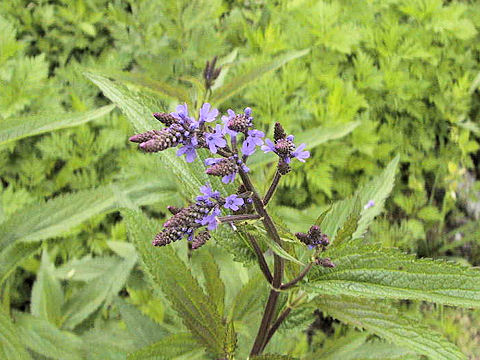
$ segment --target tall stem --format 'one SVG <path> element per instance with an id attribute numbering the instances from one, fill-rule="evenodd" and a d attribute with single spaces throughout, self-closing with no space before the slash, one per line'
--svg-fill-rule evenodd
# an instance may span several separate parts
<path id="1" fill-rule="evenodd" d="M 279 294 L 279 289 L 282 282 L 284 267 L 284 263 L 282 258 L 275 254 L 274 255 L 274 271 L 272 284 L 272 288 L 270 292 L 258 332 L 251 351 L 250 356 L 257 355 L 261 352 L 267 336 L 269 328 L 276 310 Z M 274 223 L 264 206 L 264 204 L 250 180 L 249 176 L 241 169 L 239 169 L 240 176 L 247 190 L 252 192 L 252 198 L 254 206 L 258 214 L 262 217 L 262 221 L 268 234 L 277 244 L 281 246 L 281 240 Z"/>
<path id="2" fill-rule="evenodd" d="M 273 180 L 271 185 L 268 190 L 263 200 L 264 207 L 265 206 L 266 206 L 273 195 L 277 187 L 281 177 L 281 175 L 277 169 Z"/>

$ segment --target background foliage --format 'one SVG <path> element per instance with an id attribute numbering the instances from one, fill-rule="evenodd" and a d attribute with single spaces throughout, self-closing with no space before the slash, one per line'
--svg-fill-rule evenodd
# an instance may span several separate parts
<path id="1" fill-rule="evenodd" d="M 30 355 L 22 349 L 25 344 L 36 358 L 116 358 L 157 341 L 148 334 L 172 334 L 172 328 L 184 328 L 177 316 L 149 287 L 138 265 L 134 247 L 127 242 L 126 227 L 118 208 L 143 209 L 153 218 L 162 219 L 166 205 L 183 205 L 188 197 L 178 197 L 176 180 L 162 175 L 161 165 L 136 151 L 126 140 L 134 128 L 105 96 L 108 80 L 97 73 L 121 81 L 120 90 L 142 93 L 142 105 L 157 111 L 172 110 L 179 96 L 199 97 L 197 81 L 206 61 L 218 54 L 223 68 L 217 87 L 279 58 L 278 69 L 248 84 L 237 81 L 234 96 L 211 99 L 222 110 L 252 106 L 258 127 L 270 132 L 274 120 L 311 145 L 313 157 L 283 180 L 273 210 L 294 231 L 304 231 L 330 203 L 353 194 L 359 185 L 367 183 L 399 153 L 400 164 L 391 198 L 386 203 L 386 210 L 371 226 L 366 238 L 424 256 L 480 265 L 479 221 L 480 211 L 479 186 L 479 54 L 480 2 L 472 1 L 411 0 L 329 1 L 181 1 L 72 0 L 34 1 L 14 0 L 0 2 L 0 187 L 0 272 L 2 309 L 0 320 L 3 329 L 20 328 L 22 336 L 12 342 L 16 349 L 0 348 L 0 353 Z M 292 344 L 291 355 L 301 356 L 309 346 L 325 356 L 343 341 L 350 343 L 351 353 L 369 353 L 368 346 L 391 351 L 390 357 L 407 358 L 402 349 L 380 348 L 384 344 L 320 317 L 316 325 L 294 318 L 290 326 L 303 330 Z M 477 313 L 417 302 L 404 306 L 408 312 L 420 308 L 423 319 L 459 345 L 465 354 L 480 354 Z M 231 263 L 231 275 L 222 274 L 232 290 L 241 291 L 259 281 L 238 263 Z M 258 318 L 258 309 L 246 298 L 235 308 L 234 319 Z M 230 264 L 225 251 L 236 252 L 237 258 L 247 260 L 249 255 L 231 243 L 215 251 L 217 262 Z M 261 184 L 274 173 L 259 157 L 254 180 Z M 201 357 L 194 345 L 169 356 Z M 186 343 L 187 333 L 174 335 L 170 342 Z M 239 276 L 244 288 L 238 289 L 232 285 Z M 236 330 L 248 339 L 248 328 Z M 130 103 L 130 114 L 138 110 Z M 150 114 L 137 112 L 139 118 Z"/>

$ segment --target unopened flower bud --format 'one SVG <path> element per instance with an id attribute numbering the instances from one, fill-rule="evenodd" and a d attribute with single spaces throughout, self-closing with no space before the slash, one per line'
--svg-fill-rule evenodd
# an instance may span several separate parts
<path id="1" fill-rule="evenodd" d="M 178 213 L 182 210 L 182 208 L 178 208 L 174 206 L 167 206 L 167 208 L 172 215 L 176 215 Z"/>
<path id="2" fill-rule="evenodd" d="M 209 232 L 207 231 L 203 231 L 199 233 L 193 238 L 193 240 L 191 245 L 191 249 L 194 250 L 195 250 L 199 248 L 205 244 L 210 238 L 211 237 Z"/>
<path id="3" fill-rule="evenodd" d="M 157 113 L 153 113 L 153 115 L 155 118 L 166 126 L 169 126 L 176 122 L 176 121 L 175 117 L 168 113 L 161 113 L 155 112 Z"/>
<path id="4" fill-rule="evenodd" d="M 315 260 L 315 264 L 321 266 L 329 268 L 332 268 L 336 266 L 331 260 L 330 258 L 316 258 Z"/>
<path id="5" fill-rule="evenodd" d="M 284 139 L 286 138 L 286 134 L 282 126 L 279 122 L 276 122 L 274 126 L 274 140 L 276 144 L 278 140 Z"/>
<path id="6" fill-rule="evenodd" d="M 150 140 L 161 133 L 160 132 L 159 130 L 151 130 L 146 132 L 134 135 L 129 138 L 129 141 L 137 143 L 142 143 L 147 141 Z"/>
<path id="7" fill-rule="evenodd" d="M 218 162 L 210 167 L 206 169 L 206 174 L 216 176 L 225 176 L 234 173 L 236 173 L 238 169 L 237 161 L 236 161 L 233 157 L 229 158 L 222 159 Z"/>
<path id="8" fill-rule="evenodd" d="M 281 175 L 285 175 L 289 173 L 291 170 L 291 169 L 290 165 L 281 159 L 280 158 L 278 165 L 278 171 Z"/>

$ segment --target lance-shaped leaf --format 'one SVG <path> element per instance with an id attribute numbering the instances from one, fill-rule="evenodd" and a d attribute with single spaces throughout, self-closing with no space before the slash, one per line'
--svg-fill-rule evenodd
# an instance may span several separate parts
<path id="1" fill-rule="evenodd" d="M 90 218 L 96 215 L 112 211 L 122 205 L 130 204 L 132 208 L 151 201 L 146 197 L 137 198 L 144 188 L 150 189 L 153 185 L 142 181 L 138 183 L 116 184 L 59 196 L 46 202 L 41 201 L 31 204 L 11 215 L 8 220 L 0 225 L 0 249 L 18 241 L 30 242 L 43 240 L 60 235 Z M 159 187 L 170 191 L 169 186 L 160 182 Z"/>
<path id="2" fill-rule="evenodd" d="M 455 345 L 449 342 L 438 333 L 420 324 L 416 320 L 412 320 L 402 316 L 396 309 L 383 303 L 377 302 L 356 297 L 322 295 L 316 298 L 314 302 L 316 306 L 329 315 L 341 321 L 354 326 L 365 329 L 384 338 L 393 343 L 410 348 L 420 354 L 428 356 L 433 359 L 444 360 L 462 360 L 466 358 Z"/>
<path id="3" fill-rule="evenodd" d="M 385 360 L 419 360 L 420 355 L 417 355 L 413 350 L 383 341 L 374 340 L 367 341 L 369 334 L 365 332 L 360 333 L 356 333 L 339 338 L 327 338 L 323 347 L 308 356 L 303 360 L 314 360 L 318 359 L 327 360 L 334 360 L 338 359 L 347 360 L 376 360 L 380 359 Z"/>
<path id="4" fill-rule="evenodd" d="M 219 314 L 223 316 L 224 310 L 225 290 L 225 286 L 220 276 L 220 271 L 219 267 L 211 253 L 207 249 L 203 249 L 198 251 L 195 257 L 201 261 L 201 267 L 204 277 L 205 281 L 204 286 L 209 297 L 211 302 L 215 305 Z"/>
<path id="5" fill-rule="evenodd" d="M 64 310 L 64 322 L 63 327 L 67 329 L 73 329 L 95 311 L 103 304 L 109 304 L 124 286 L 131 271 L 137 259 L 134 255 L 131 259 L 118 259 L 109 270 L 104 273 L 101 277 L 96 278 L 89 282 L 82 288 L 70 299 L 65 303 Z"/>
<path id="6" fill-rule="evenodd" d="M 59 281 L 54 275 L 54 265 L 51 261 L 46 250 L 44 250 L 42 255 L 40 268 L 38 272 L 37 277 L 32 289 L 31 302 L 31 311 L 32 315 L 45 320 L 56 326 L 60 325 L 61 321 L 61 309 L 64 299 L 63 292 Z"/>
<path id="7" fill-rule="evenodd" d="M 61 360 L 79 360 L 84 359 L 82 352 L 83 342 L 79 337 L 70 332 L 60 330 L 47 321 L 24 313 L 18 313 L 16 316 L 17 320 L 16 324 L 20 334 L 20 339 L 25 346 L 33 351 L 46 357 Z"/>
<path id="8" fill-rule="evenodd" d="M 375 298 L 408 299 L 421 300 L 450 305 L 469 307 L 480 307 L 480 270 L 438 260 L 418 259 L 411 255 L 407 255 L 395 250 L 382 251 L 368 247 L 362 249 L 360 244 L 356 243 L 339 251 L 332 249 L 326 252 L 325 256 L 330 256 L 336 267 L 328 269 L 324 268 L 315 268 L 310 274 L 310 282 L 303 285 L 307 291 L 322 294 L 342 294 L 355 296 Z"/>
<path id="9" fill-rule="evenodd" d="M 118 308 L 122 317 L 122 319 L 125 323 L 127 330 L 131 337 L 138 346 L 140 348 L 150 345 L 169 335 L 169 332 L 164 327 L 157 323 L 149 317 L 143 314 L 138 308 L 133 305 L 128 303 L 119 297 L 113 302 Z"/>
<path id="10" fill-rule="evenodd" d="M 2 125 L 0 129 L 0 145 L 9 142 L 36 135 L 61 129 L 77 126 L 99 118 L 111 112 L 116 107 L 112 105 L 108 105 L 91 111 L 75 113 L 51 114 L 29 116 L 26 118 L 12 118 L 2 121 Z"/>
<path id="11" fill-rule="evenodd" d="M 322 231 L 326 233 L 333 240 L 337 231 L 355 211 L 355 206 L 357 198 L 363 208 L 361 214 L 356 231 L 352 236 L 353 239 L 360 237 L 364 234 L 370 224 L 376 216 L 380 214 L 383 209 L 384 203 L 386 199 L 389 195 L 393 187 L 395 174 L 399 159 L 397 155 L 389 164 L 382 173 L 375 177 L 371 181 L 359 188 L 353 197 L 335 203 L 332 208 L 322 221 Z M 368 207 L 364 206 L 372 200 L 373 206 Z"/>
<path id="12" fill-rule="evenodd" d="M 224 356 L 224 341 L 227 330 L 213 304 L 192 275 L 190 270 L 176 253 L 172 245 L 156 248 L 151 245 L 151 241 L 160 228 L 157 222 L 150 221 L 143 214 L 125 209 L 124 213 L 127 224 L 128 235 L 137 248 L 143 262 L 145 271 L 150 275 L 155 285 L 160 289 L 183 320 L 184 324 L 192 333 L 194 337 L 212 353 L 218 356 Z"/>
<path id="13" fill-rule="evenodd" d="M 9 360 L 30 360 L 32 359 L 27 351 L 23 346 L 20 341 L 20 334 L 11 321 L 9 317 L 4 311 L 3 307 L 0 307 L 0 359 Z"/>
<path id="14" fill-rule="evenodd" d="M 128 355 L 127 360 L 168 360 L 177 358 L 177 357 L 189 355 L 189 359 L 197 358 L 199 354 L 203 353 L 203 350 L 199 350 L 197 342 L 192 337 L 190 333 L 177 333 L 169 336 L 151 345 L 141 349 Z"/>
<path id="15" fill-rule="evenodd" d="M 188 91 L 184 88 L 177 85 L 150 78 L 142 74 L 110 70 L 105 73 L 105 68 L 101 71 L 110 78 L 120 82 L 132 84 L 142 89 L 148 90 L 162 97 L 165 97 L 176 100 L 179 102 L 184 102 L 188 100 L 189 96 Z"/>
<path id="16" fill-rule="evenodd" d="M 303 56 L 309 53 L 310 49 L 305 49 L 300 51 L 293 51 L 279 56 L 273 60 L 259 66 L 254 67 L 253 69 L 233 79 L 217 89 L 211 99 L 212 104 L 219 105 L 237 93 L 249 84 L 266 74 L 279 68 L 290 61 Z"/>
<path id="17" fill-rule="evenodd" d="M 26 259 L 36 253 L 41 248 L 41 243 L 28 243 L 18 242 L 9 245 L 0 252 L 0 284 L 4 282 L 7 277 Z"/>

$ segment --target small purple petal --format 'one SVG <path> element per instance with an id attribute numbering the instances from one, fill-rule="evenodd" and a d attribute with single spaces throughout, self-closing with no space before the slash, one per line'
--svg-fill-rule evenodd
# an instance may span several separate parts
<path id="1" fill-rule="evenodd" d="M 369 200 L 365 206 L 364 207 L 365 210 L 371 208 L 371 207 L 375 206 L 375 201 L 373 200 Z"/>
<path id="2" fill-rule="evenodd" d="M 232 194 L 225 199 L 225 202 L 224 207 L 231 210 L 236 211 L 244 204 L 244 202 L 243 198 L 239 198 L 236 194 Z"/>
<path id="3" fill-rule="evenodd" d="M 275 152 L 275 145 L 270 139 L 266 139 L 265 142 L 265 144 L 261 146 L 261 151 L 262 149 L 265 153 L 270 152 Z"/>
<path id="4" fill-rule="evenodd" d="M 225 184 L 234 182 L 236 175 L 235 171 L 234 173 L 227 175 L 223 177 L 222 178 L 222 182 L 225 183 Z"/>

